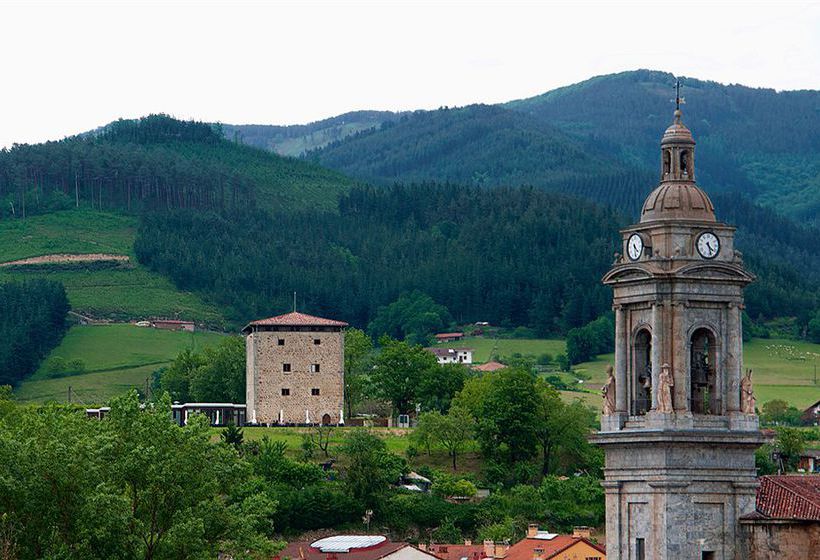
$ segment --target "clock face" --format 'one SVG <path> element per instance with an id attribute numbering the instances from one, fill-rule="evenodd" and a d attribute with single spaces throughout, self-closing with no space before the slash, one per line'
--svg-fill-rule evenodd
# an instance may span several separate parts
<path id="1" fill-rule="evenodd" d="M 632 234 L 628 239 L 627 250 L 629 258 L 634 261 L 639 259 L 643 252 L 643 241 L 640 235 L 636 234 Z"/>
<path id="2" fill-rule="evenodd" d="M 720 244 L 719 240 L 715 234 L 711 232 L 706 232 L 697 237 L 696 246 L 699 253 L 703 258 L 712 259 L 718 255 L 720 248 Z"/>

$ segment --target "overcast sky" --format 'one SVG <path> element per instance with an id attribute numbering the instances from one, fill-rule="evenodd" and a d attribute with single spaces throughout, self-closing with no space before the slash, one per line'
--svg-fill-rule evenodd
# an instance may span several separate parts
<path id="1" fill-rule="evenodd" d="M 639 68 L 657 69 L 704 79 L 779 89 L 820 89 L 820 2 L 609 2 L 297 2 L 88 2 L 10 3 L 0 2 L 0 146 L 56 139 L 96 127 L 118 118 L 165 112 L 183 118 L 234 123 L 292 124 L 308 122 L 356 109 L 399 110 L 497 102 L 534 95 L 596 75 Z"/>

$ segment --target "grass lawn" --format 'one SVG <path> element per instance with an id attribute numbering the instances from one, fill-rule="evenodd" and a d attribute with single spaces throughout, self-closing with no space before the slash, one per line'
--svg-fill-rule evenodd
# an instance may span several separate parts
<path id="1" fill-rule="evenodd" d="M 482 363 L 489 361 L 491 355 L 508 356 L 518 352 L 523 355 L 530 354 L 536 356 L 545 353 L 550 354 L 553 358 L 565 352 L 565 341 L 557 339 L 497 339 L 481 337 L 467 337 L 460 341 L 437 344 L 438 347 L 459 347 L 474 349 L 473 362 Z"/>
<path id="2" fill-rule="evenodd" d="M 773 339 L 755 339 L 744 344 L 744 367 L 753 369 L 753 377 L 758 406 L 773 399 L 783 399 L 800 409 L 804 408 L 820 399 L 820 385 L 814 385 L 814 368 L 815 362 L 820 369 L 820 345 L 807 342 Z M 591 376 L 590 380 L 585 383 L 591 388 L 598 389 L 605 381 L 605 371 L 608 364 L 614 364 L 614 354 L 600 355 L 595 360 L 576 365 L 574 369 Z"/>
<path id="3" fill-rule="evenodd" d="M 66 401 L 69 385 L 79 399 L 86 404 L 100 404 L 132 387 L 144 387 L 145 380 L 156 369 L 168 364 L 178 353 L 187 348 L 198 350 L 218 342 L 223 335 L 210 332 L 187 333 L 138 327 L 128 324 L 77 326 L 71 328 L 59 346 L 53 350 L 37 372 L 19 386 L 15 391 L 16 398 L 21 401 Z M 48 360 L 56 355 L 67 360 L 80 359 L 84 362 L 87 373 L 68 377 L 49 379 L 47 369 Z"/>

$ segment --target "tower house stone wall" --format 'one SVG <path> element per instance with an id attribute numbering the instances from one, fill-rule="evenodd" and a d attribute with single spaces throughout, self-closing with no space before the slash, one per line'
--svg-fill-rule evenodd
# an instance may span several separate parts
<path id="1" fill-rule="evenodd" d="M 261 424 L 344 424 L 343 410 L 344 390 L 344 323 L 297 313 L 292 313 L 251 323 L 243 329 L 246 340 L 246 383 L 247 417 L 249 422 Z"/>

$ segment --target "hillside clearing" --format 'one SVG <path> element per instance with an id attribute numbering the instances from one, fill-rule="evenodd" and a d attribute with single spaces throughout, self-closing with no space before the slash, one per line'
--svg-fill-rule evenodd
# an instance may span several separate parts
<path id="1" fill-rule="evenodd" d="M 40 402 L 51 400 L 66 401 L 69 385 L 78 399 L 85 404 L 101 404 L 116 395 L 135 387 L 144 389 L 146 378 L 150 378 L 153 371 L 168 364 L 184 349 L 200 350 L 219 341 L 223 335 L 211 332 L 188 333 L 138 327 L 128 324 L 80 326 L 72 327 L 59 346 L 54 349 L 38 370 L 15 390 L 16 400 Z M 68 361 L 77 359 L 82 360 L 87 373 L 50 379 L 49 360 L 54 357 L 60 357 Z"/>
<path id="2" fill-rule="evenodd" d="M 0 282 L 36 278 L 55 280 L 64 284 L 73 311 L 99 319 L 127 320 L 154 317 L 187 319 L 222 328 L 224 320 L 219 308 L 206 302 L 199 295 L 178 290 L 169 280 L 137 264 L 132 251 L 138 221 L 136 217 L 115 213 L 77 209 L 30 217 L 23 220 L 0 220 L 0 263 L 17 265 L 0 268 Z"/>

